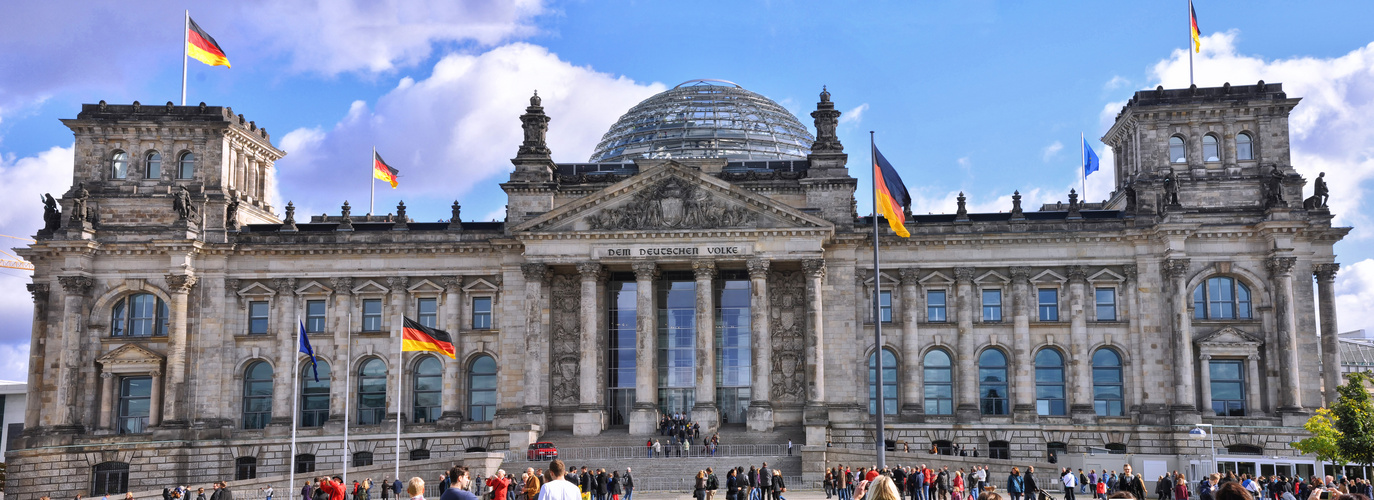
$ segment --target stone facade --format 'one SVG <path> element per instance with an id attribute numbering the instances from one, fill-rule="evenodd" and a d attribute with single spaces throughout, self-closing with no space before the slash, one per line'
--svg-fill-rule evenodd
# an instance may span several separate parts
<path id="1" fill-rule="evenodd" d="M 57 483 L 97 484 L 100 464 L 125 465 L 132 489 L 233 475 L 238 458 L 254 458 L 260 476 L 287 471 L 295 383 L 316 388 L 312 417 L 325 420 L 302 430 L 302 453 L 325 465 L 346 459 L 337 439 L 349 417 L 353 452 L 370 451 L 377 462 L 389 460 L 389 435 L 401 419 L 405 446 L 437 458 L 478 449 L 521 449 L 548 429 L 571 429 L 576 435 L 650 434 L 662 413 L 687 413 L 707 428 L 742 424 L 755 431 L 804 426 L 807 446 L 872 443 L 869 370 L 877 318 L 896 380 L 882 391 L 890 436 L 923 448 L 952 445 L 1007 450 L 1010 459 L 1040 460 L 1052 446 L 1073 453 L 1101 447 L 1153 454 L 1198 454 L 1186 432 L 1199 422 L 1216 424 L 1221 445 L 1248 445 L 1281 456 L 1311 410 L 1324 404 L 1323 382 L 1339 377 L 1332 284 L 1337 267 L 1332 248 L 1350 229 L 1332 227 L 1328 209 L 1302 202 L 1304 180 L 1289 165 L 1287 115 L 1296 104 L 1278 84 L 1137 92 L 1103 140 L 1115 150 L 1117 186 L 1107 203 L 983 214 L 907 215 L 911 238 L 882 236 L 882 272 L 873 279 L 872 218 L 856 217 L 855 179 L 833 129 L 839 114 L 825 93 L 815 114 L 819 147 L 804 161 L 738 163 L 721 159 L 646 159 L 613 167 L 553 163 L 543 137 L 549 121 L 536 97 L 521 118 L 526 134 L 505 189 L 510 202 L 504 223 L 463 222 L 421 222 L 342 214 L 297 223 L 290 205 L 284 222 L 264 200 L 279 152 L 262 129 L 225 108 L 88 105 L 69 124 L 77 138 L 75 179 L 60 208 L 76 216 L 22 252 L 35 266 L 35 315 L 26 432 L 8 456 L 10 492 L 24 500 Z M 434 373 L 419 373 L 433 353 L 396 352 L 406 316 L 451 333 L 458 354 Z M 167 159 L 194 152 L 191 176 L 165 166 L 159 178 L 111 178 L 113 154 L 157 150 Z M 318 359 L 331 367 L 317 384 L 296 349 L 297 318 L 305 318 Z M 441 379 L 437 408 L 419 404 L 432 385 L 425 376 Z M 1037 371 L 1062 382 L 1037 385 Z"/>

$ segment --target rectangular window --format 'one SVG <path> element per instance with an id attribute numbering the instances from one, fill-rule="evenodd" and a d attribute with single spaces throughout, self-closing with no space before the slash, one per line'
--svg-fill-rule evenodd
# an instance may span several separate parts
<path id="1" fill-rule="evenodd" d="M 929 290 L 927 293 L 927 322 L 947 322 L 946 309 L 946 292 L 943 290 Z"/>
<path id="2" fill-rule="evenodd" d="M 268 334 L 269 312 L 268 302 L 264 301 L 253 301 L 249 303 L 249 334 Z"/>
<path id="3" fill-rule="evenodd" d="M 882 323 L 892 323 L 892 317 L 891 291 L 879 291 L 879 311 Z"/>
<path id="4" fill-rule="evenodd" d="M 427 327 L 433 328 L 437 328 L 437 299 L 433 298 L 421 298 L 417 300 L 417 318 L 418 322 Z"/>
<path id="5" fill-rule="evenodd" d="M 382 303 L 381 299 L 364 299 L 362 304 L 363 308 L 362 315 L 362 332 L 377 332 L 381 331 L 382 319 Z"/>
<path id="6" fill-rule="evenodd" d="M 144 377 L 122 377 L 119 381 L 120 385 L 117 428 L 118 434 L 130 434 L 143 433 L 146 428 L 151 409 L 150 405 L 152 389 L 152 377 L 142 376 Z"/>
<path id="7" fill-rule="evenodd" d="M 326 314 L 326 304 L 324 300 L 308 300 L 306 303 L 306 313 L 305 326 L 308 333 L 320 333 L 325 330 Z"/>
<path id="8" fill-rule="evenodd" d="M 1209 362 L 1209 369 L 1212 398 L 1211 405 L 1216 416 L 1246 416 L 1244 362 L 1240 360 L 1220 360 L 1214 359 Z"/>
<path id="9" fill-rule="evenodd" d="M 1046 322 L 1058 321 L 1058 289 L 1038 289 L 1038 301 L 1039 321 Z"/>
<path id="10" fill-rule="evenodd" d="M 488 329 L 492 328 L 492 297 L 474 297 L 472 301 L 472 329 Z"/>
<path id="11" fill-rule="evenodd" d="M 982 290 L 982 308 L 983 314 L 981 319 L 985 322 L 1000 322 L 1002 319 L 1001 290 Z"/>
<path id="12" fill-rule="evenodd" d="M 1116 296 L 1114 288 L 1097 288 L 1095 291 L 1096 315 L 1097 321 L 1117 321 L 1116 306 Z"/>

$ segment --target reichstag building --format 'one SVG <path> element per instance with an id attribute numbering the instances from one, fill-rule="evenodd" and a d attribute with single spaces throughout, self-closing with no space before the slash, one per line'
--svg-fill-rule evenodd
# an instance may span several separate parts
<path id="1" fill-rule="evenodd" d="M 457 201 L 447 221 L 356 214 L 344 203 L 337 213 L 298 220 L 293 208 L 269 205 L 280 151 L 265 129 L 227 107 L 89 103 L 65 123 L 76 136 L 72 188 L 49 199 L 45 228 L 22 254 L 36 266 L 29 403 L 23 436 L 8 454 L 10 497 L 25 500 L 67 484 L 142 490 L 245 475 L 275 476 L 349 453 L 388 463 L 399 418 L 405 460 L 452 459 L 472 450 L 521 450 L 551 430 L 577 436 L 650 435 L 664 414 L 685 414 L 710 431 L 797 432 L 808 454 L 874 442 L 873 412 L 887 413 L 888 435 L 918 450 L 980 449 L 988 458 L 1043 462 L 1049 453 L 1205 454 L 1208 444 L 1187 439 L 1196 424 L 1215 424 L 1217 450 L 1288 456 L 1306 418 L 1334 397 L 1339 363 L 1333 284 L 1338 267 L 1332 248 L 1351 228 L 1333 227 L 1320 179 L 1305 179 L 1290 164 L 1289 114 L 1301 101 L 1274 84 L 1138 91 L 1102 139 L 1113 151 L 1116 188 L 1105 203 L 1012 204 L 995 213 L 951 213 L 908 216 L 909 240 L 884 234 L 881 274 L 873 279 L 871 201 L 855 199 L 856 187 L 872 174 L 861 146 L 853 164 L 835 132 L 841 112 L 823 91 L 808 127 L 776 102 L 730 82 L 694 79 L 630 108 L 606 134 L 586 163 L 555 163 L 544 139 L 550 118 L 535 95 L 519 117 L 525 140 L 514 145 L 504 222 L 464 222 Z M 453 334 L 458 360 L 408 351 L 398 365 L 397 348 L 405 316 Z M 318 357 L 319 381 L 296 349 L 297 318 L 303 318 Z M 302 426 L 296 456 L 287 445 L 293 418 Z M 351 434 L 350 450 L 339 449 L 346 416 Z M 875 322 L 885 328 L 885 345 L 873 346 Z"/>

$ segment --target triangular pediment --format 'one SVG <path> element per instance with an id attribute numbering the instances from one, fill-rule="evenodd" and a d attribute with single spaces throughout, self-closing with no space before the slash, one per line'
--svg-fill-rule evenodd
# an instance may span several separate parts
<path id="1" fill-rule="evenodd" d="M 974 280 L 975 283 L 980 284 L 1004 284 L 1010 281 L 1008 278 L 995 271 L 988 271 Z"/>
<path id="2" fill-rule="evenodd" d="M 1029 280 L 1034 283 L 1063 283 L 1068 280 L 1063 276 L 1050 270 L 1045 270 Z"/>
<path id="3" fill-rule="evenodd" d="M 325 286 L 318 281 L 311 280 L 305 285 L 296 289 L 296 294 L 301 295 L 316 295 L 323 294 L 325 295 L 332 294 L 333 290 L 330 288 Z"/>
<path id="4" fill-rule="evenodd" d="M 498 290 L 498 287 L 494 284 L 483 278 L 479 278 L 466 285 L 462 289 L 466 292 L 493 292 Z"/>
<path id="5" fill-rule="evenodd" d="M 116 365 L 154 365 L 158 364 L 163 360 L 163 356 L 160 355 L 135 344 L 126 344 L 104 355 L 97 359 L 98 363 L 107 368 Z"/>
<path id="6" fill-rule="evenodd" d="M 935 271 L 917 281 L 923 285 L 949 284 L 954 283 L 954 280 L 940 271 Z"/>
<path id="7" fill-rule="evenodd" d="M 598 233 L 628 231 L 670 232 L 675 231 L 739 231 L 788 229 L 833 232 L 833 223 L 740 187 L 693 168 L 669 161 L 550 211 L 513 228 L 514 233 L 575 232 Z"/>
<path id="8" fill-rule="evenodd" d="M 882 281 L 883 286 L 887 287 L 899 285 L 900 281 L 886 272 L 880 272 L 879 275 Z M 866 279 L 862 282 L 867 286 L 872 286 L 873 282 L 872 271 L 871 269 L 865 272 Z"/>
<path id="9" fill-rule="evenodd" d="M 1257 346 L 1263 343 L 1260 339 L 1248 333 L 1233 327 L 1228 326 L 1220 329 L 1197 340 L 1197 343 L 1201 344 L 1222 346 L 1229 345 L 1253 345 Z"/>
<path id="10" fill-rule="evenodd" d="M 441 286 L 428 279 L 421 279 L 419 282 L 409 287 L 406 291 L 413 293 L 434 293 L 443 292 L 444 288 Z"/>
<path id="11" fill-rule="evenodd" d="M 272 296 L 276 294 L 276 291 L 259 282 L 254 282 L 237 291 L 237 294 L 243 296 Z"/>
<path id="12" fill-rule="evenodd" d="M 374 280 L 369 279 L 352 289 L 352 293 L 357 294 L 383 294 L 389 292 L 389 289 Z"/>
<path id="13" fill-rule="evenodd" d="M 1112 271 L 1107 269 L 1103 269 L 1089 277 L 1087 281 L 1096 283 L 1099 282 L 1121 282 L 1125 281 L 1125 277 Z"/>

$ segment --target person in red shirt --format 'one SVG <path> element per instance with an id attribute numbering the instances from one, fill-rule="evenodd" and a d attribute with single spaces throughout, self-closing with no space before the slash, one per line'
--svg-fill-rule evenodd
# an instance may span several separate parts
<path id="1" fill-rule="evenodd" d="M 342 483 L 342 479 L 336 476 L 332 480 L 327 477 L 322 477 L 318 480 L 320 484 L 319 488 L 325 491 L 329 496 L 329 500 L 344 500 L 345 496 L 345 488 Z"/>
<path id="2" fill-rule="evenodd" d="M 493 500 L 506 500 L 507 490 L 511 482 L 511 480 L 503 469 L 498 469 L 495 475 L 491 478 L 487 480 L 486 485 L 493 489 Z"/>

